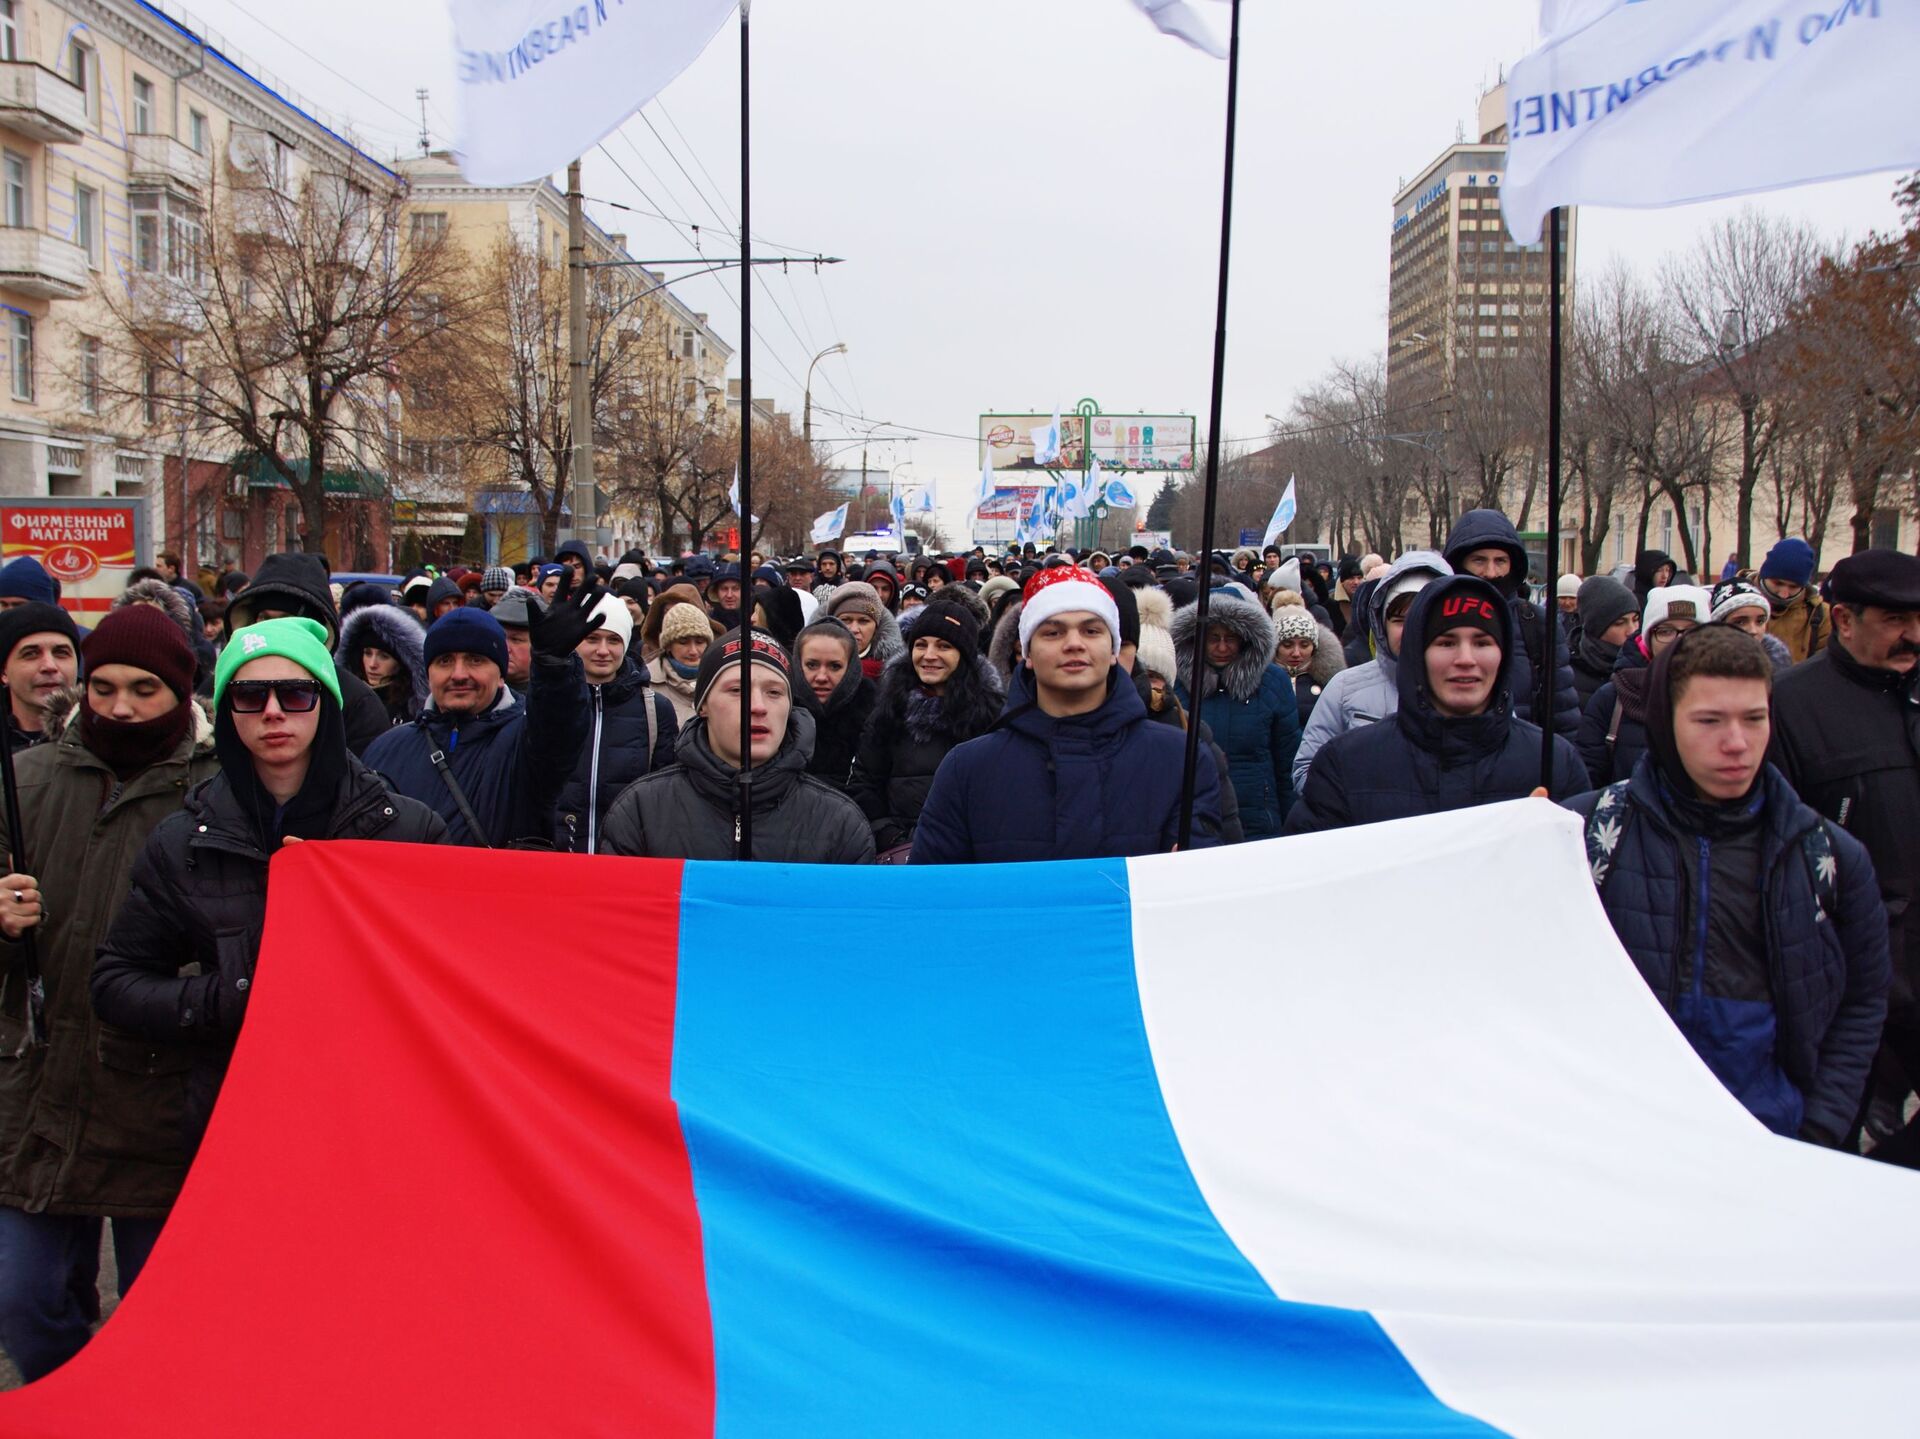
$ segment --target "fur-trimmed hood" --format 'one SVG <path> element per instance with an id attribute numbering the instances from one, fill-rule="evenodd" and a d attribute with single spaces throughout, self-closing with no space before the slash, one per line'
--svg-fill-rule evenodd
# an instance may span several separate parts
<path id="1" fill-rule="evenodd" d="M 357 608 L 342 621 L 340 641 L 336 653 L 339 665 L 356 676 L 362 675 L 357 660 L 358 652 L 369 646 L 376 646 L 395 656 L 407 673 L 412 699 L 408 716 L 415 716 L 428 705 L 430 695 L 424 658 L 425 631 L 411 611 L 389 604 Z"/>
<path id="2" fill-rule="evenodd" d="M 958 673 L 938 699 L 921 689 L 908 653 L 889 661 L 878 683 L 878 695 L 870 725 L 903 729 L 913 740 L 923 743 L 944 738 L 956 743 L 982 735 L 998 720 L 1003 707 L 1005 688 L 997 671 L 987 657 L 975 654 L 971 668 L 971 682 L 962 682 Z"/>
<path id="3" fill-rule="evenodd" d="M 135 603 L 153 604 L 165 611 L 191 638 L 195 627 L 193 614 L 186 596 L 167 582 L 156 579 L 144 579 L 133 583 L 112 601 L 111 610 L 118 610 Z"/>
<path id="4" fill-rule="evenodd" d="M 1218 625 L 1241 639 L 1240 653 L 1220 673 L 1220 685 L 1227 695 L 1239 702 L 1249 701 L 1258 693 L 1266 668 L 1272 664 L 1276 646 L 1274 622 L 1258 604 L 1217 590 L 1210 597 L 1207 625 Z M 1183 608 L 1173 616 L 1171 630 L 1181 675 L 1190 675 L 1198 609 L 1197 605 Z"/>
<path id="5" fill-rule="evenodd" d="M 1024 605 L 1024 600 L 1015 600 L 1006 608 L 993 632 L 986 651 L 988 659 L 1006 687 L 1019 663 L 1019 621 Z"/>
<path id="6" fill-rule="evenodd" d="M 82 690 L 76 686 L 60 690 L 49 698 L 44 709 L 46 730 L 51 735 L 63 737 L 69 728 L 79 724 Z M 215 734 L 213 714 L 207 701 L 198 696 L 191 696 L 188 702 L 193 706 L 193 747 L 191 752 L 194 759 L 214 754 Z M 142 583 L 162 583 L 157 580 Z"/>

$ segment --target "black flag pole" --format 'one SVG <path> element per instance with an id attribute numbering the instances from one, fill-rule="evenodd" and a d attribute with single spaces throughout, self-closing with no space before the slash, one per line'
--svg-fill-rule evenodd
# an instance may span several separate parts
<path id="1" fill-rule="evenodd" d="M 1204 487 L 1200 576 L 1188 688 L 1189 708 L 1178 833 L 1178 847 L 1184 851 L 1191 846 L 1202 702 L 1202 686 L 1221 445 L 1232 204 L 1235 164 L 1241 0 L 1232 0 L 1227 83 L 1227 107 L 1216 322 L 1209 424 L 1209 440 Z"/>
<path id="2" fill-rule="evenodd" d="M 1562 414 L 1563 310 L 1562 209 L 1556 205 L 1548 214 L 1549 277 L 1549 348 L 1547 438 L 1547 535 L 1545 563 L 1545 636 L 1533 700 L 1534 716 L 1542 731 L 1541 785 L 1551 791 L 1555 745 L 1553 705 L 1559 637 L 1558 598 L 1557 594 L 1561 521 L 1561 436 Z"/>
<path id="3" fill-rule="evenodd" d="M 748 570 L 752 523 L 752 423 L 753 419 L 751 289 L 753 273 L 750 234 L 750 0 L 740 0 L 740 199 L 741 421 L 738 494 L 741 595 L 738 618 L 740 635 L 740 754 L 736 824 L 736 857 L 744 861 L 751 857 L 752 710 L 751 637 Z"/>

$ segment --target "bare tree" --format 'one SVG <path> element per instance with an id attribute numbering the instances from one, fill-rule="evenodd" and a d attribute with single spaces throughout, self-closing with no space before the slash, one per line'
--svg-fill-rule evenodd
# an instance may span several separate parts
<path id="1" fill-rule="evenodd" d="M 1772 447 L 1780 440 L 1791 409 L 1784 391 L 1782 361 L 1792 342 L 1786 324 L 1826 253 L 1813 227 L 1750 208 L 1713 226 L 1689 254 L 1670 260 L 1661 271 L 1662 289 L 1678 322 L 1674 332 L 1680 359 L 1710 367 L 1734 398 L 1740 412 L 1740 445 L 1735 476 L 1736 552 L 1744 565 L 1753 554 L 1752 522 L 1754 499 Z"/>
<path id="2" fill-rule="evenodd" d="M 191 427 L 206 435 L 223 435 L 288 486 L 300 505 L 302 541 L 308 550 L 323 550 L 328 530 L 325 478 L 330 464 L 386 464 L 395 440 L 390 397 L 398 373 L 412 357 L 464 322 L 472 297 L 443 241 L 404 243 L 405 190 L 395 175 L 361 159 L 315 161 L 293 176 L 284 150 L 235 140 L 247 162 L 216 170 L 205 211 L 178 205 L 135 218 L 133 261 L 126 288 L 101 287 L 112 330 L 97 389 L 105 401 L 157 438 Z"/>

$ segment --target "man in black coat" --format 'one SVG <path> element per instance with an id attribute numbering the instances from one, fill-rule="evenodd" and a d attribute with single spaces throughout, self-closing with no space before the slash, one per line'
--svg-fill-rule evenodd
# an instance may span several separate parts
<path id="1" fill-rule="evenodd" d="M 1648 747 L 1630 778 L 1568 805 L 1587 817 L 1587 852 L 1595 883 L 1623 948 L 1701 1059 L 1756 1119 L 1777 1133 L 1832 1147 L 1845 1144 L 1853 1128 L 1883 1023 L 1888 970 L 1886 924 L 1871 861 L 1860 843 L 1806 806 L 1776 769 L 1766 764 L 1773 666 L 1756 639 L 1724 625 L 1706 625 L 1683 635 L 1655 658 L 1648 677 Z"/>
<path id="2" fill-rule="evenodd" d="M 1865 845 L 1874 865 L 1890 920 L 1892 977 L 1881 1069 L 1888 1081 L 1878 1086 L 1891 1105 L 1890 1122 L 1898 1124 L 1898 1101 L 1920 1084 L 1920 922 L 1910 912 L 1920 888 L 1920 558 L 1888 550 L 1868 550 L 1838 562 L 1823 590 L 1832 614 L 1833 637 L 1826 650 L 1780 674 L 1774 691 L 1771 757 L 1806 803 Z M 1875 1148 L 1875 1156 L 1920 1168 L 1920 1127 L 1909 1126 Z"/>
<path id="3" fill-rule="evenodd" d="M 1544 726 L 1548 718 L 1536 713 L 1541 666 L 1549 666 L 1553 672 L 1551 726 L 1557 733 L 1571 737 L 1578 731 L 1581 715 L 1566 636 L 1557 622 L 1551 622 L 1546 611 L 1525 597 L 1523 590 L 1529 559 L 1512 521 L 1495 509 L 1474 509 L 1463 514 L 1450 531 L 1442 554 L 1457 573 L 1479 576 L 1499 591 L 1512 613 L 1517 644 L 1511 657 L 1511 692 L 1515 716 Z"/>
<path id="4" fill-rule="evenodd" d="M 1537 727 L 1514 716 L 1510 680 L 1517 643 L 1513 613 L 1499 589 L 1471 575 L 1456 575 L 1436 580 L 1419 592 L 1407 617 L 1396 674 L 1400 702 L 1393 717 L 1338 736 L 1315 754 L 1302 795 L 1290 811 L 1282 833 L 1296 834 L 1409 817 L 1527 797 L 1539 786 L 1542 737 Z M 1567 799 L 1589 788 L 1585 768 L 1570 742 L 1555 736 L 1551 796 Z"/>
<path id="5" fill-rule="evenodd" d="M 329 569 L 323 556 L 305 551 L 268 555 L 252 582 L 231 601 L 224 616 L 226 643 L 231 643 L 234 632 L 264 619 L 302 616 L 320 623 L 327 629 L 329 649 L 337 647 L 340 621 L 331 593 Z M 357 756 L 364 756 L 368 747 L 390 727 L 390 716 L 374 691 L 347 666 L 337 665 L 347 746 Z"/>

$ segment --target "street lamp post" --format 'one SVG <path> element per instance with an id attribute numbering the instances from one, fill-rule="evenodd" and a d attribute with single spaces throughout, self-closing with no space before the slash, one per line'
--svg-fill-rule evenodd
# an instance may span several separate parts
<path id="1" fill-rule="evenodd" d="M 1745 310 L 1736 307 L 1725 310 L 1717 345 L 1722 370 L 1737 389 L 1737 399 L 1742 419 L 1742 466 L 1737 508 L 1737 547 L 1741 563 L 1747 563 L 1751 544 L 1751 498 L 1756 481 L 1754 464 L 1756 395 L 1752 387 L 1752 367 L 1747 355 L 1749 340 Z M 1704 528 L 1710 525 L 1711 495 L 1703 488 L 1702 518 Z M 1746 361 L 1745 377 L 1734 374 L 1735 359 Z M 1711 570 L 1711 554 L 1702 550 L 1703 569 Z"/>
<path id="2" fill-rule="evenodd" d="M 811 454 L 811 376 L 813 368 L 824 358 L 830 355 L 848 353 L 848 347 L 843 341 L 823 350 L 814 356 L 808 367 L 804 388 L 803 415 L 803 442 Z"/>

